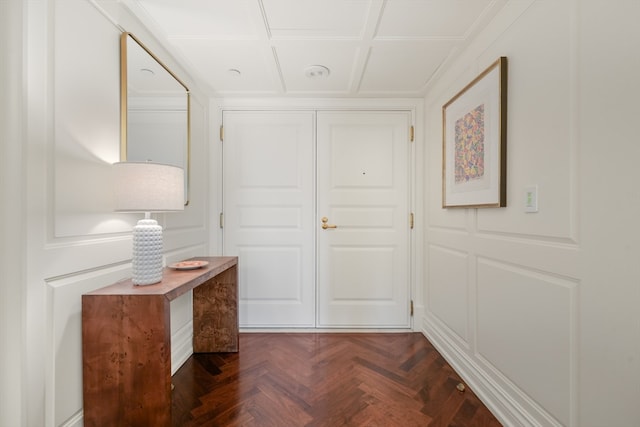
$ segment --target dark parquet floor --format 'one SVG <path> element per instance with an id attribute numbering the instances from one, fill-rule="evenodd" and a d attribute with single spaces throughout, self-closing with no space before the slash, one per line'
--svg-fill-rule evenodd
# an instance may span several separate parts
<path id="1" fill-rule="evenodd" d="M 193 355 L 172 378 L 174 383 L 172 415 L 174 426 L 258 426 L 262 427 L 341 426 L 400 427 L 422 426 L 435 427 L 497 427 L 501 425 L 468 387 L 463 393 L 455 388 L 462 381 L 421 333 L 300 333 L 292 334 L 242 333 L 240 337 L 240 353 Z"/>

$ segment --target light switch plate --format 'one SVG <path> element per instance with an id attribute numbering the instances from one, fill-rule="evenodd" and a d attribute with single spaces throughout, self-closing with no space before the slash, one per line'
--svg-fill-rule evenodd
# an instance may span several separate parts
<path id="1" fill-rule="evenodd" d="M 538 189 L 537 185 L 535 186 L 530 186 L 525 188 L 525 212 L 532 213 L 538 212 Z"/>

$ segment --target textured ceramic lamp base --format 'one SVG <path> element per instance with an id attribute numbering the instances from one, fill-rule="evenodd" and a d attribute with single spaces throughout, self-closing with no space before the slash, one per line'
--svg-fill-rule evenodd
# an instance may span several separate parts
<path id="1" fill-rule="evenodd" d="M 144 219 L 139 221 L 133 230 L 133 256 L 132 260 L 133 274 L 132 282 L 136 285 L 148 285 L 157 283 L 162 280 L 163 264 L 162 253 L 163 255 L 163 247 L 162 228 L 154 219 Z"/>

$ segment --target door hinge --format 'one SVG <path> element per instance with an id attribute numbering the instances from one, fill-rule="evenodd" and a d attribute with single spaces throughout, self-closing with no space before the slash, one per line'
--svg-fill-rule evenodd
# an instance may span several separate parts
<path id="1" fill-rule="evenodd" d="M 410 229 L 413 229 L 414 227 L 414 213 L 410 213 Z"/>
<path id="2" fill-rule="evenodd" d="M 222 211 L 219 215 L 219 228 L 224 228 L 224 217 Z"/>
<path id="3" fill-rule="evenodd" d="M 410 128 L 410 142 L 414 142 L 414 127 L 413 124 Z"/>
<path id="4" fill-rule="evenodd" d="M 414 304 L 412 299 L 410 302 L 410 315 L 413 316 L 414 314 Z"/>
<path id="5" fill-rule="evenodd" d="M 219 138 L 222 143 L 224 140 L 224 129 L 223 125 L 221 125 L 219 131 Z"/>

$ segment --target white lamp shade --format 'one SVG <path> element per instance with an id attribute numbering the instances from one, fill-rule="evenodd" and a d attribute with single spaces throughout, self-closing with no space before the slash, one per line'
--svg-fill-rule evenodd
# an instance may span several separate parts
<path id="1" fill-rule="evenodd" d="M 158 212 L 183 210 L 185 201 L 184 194 L 184 172 L 182 168 L 175 166 L 155 163 L 133 162 L 120 162 L 114 164 L 114 180 L 115 212 Z"/>

